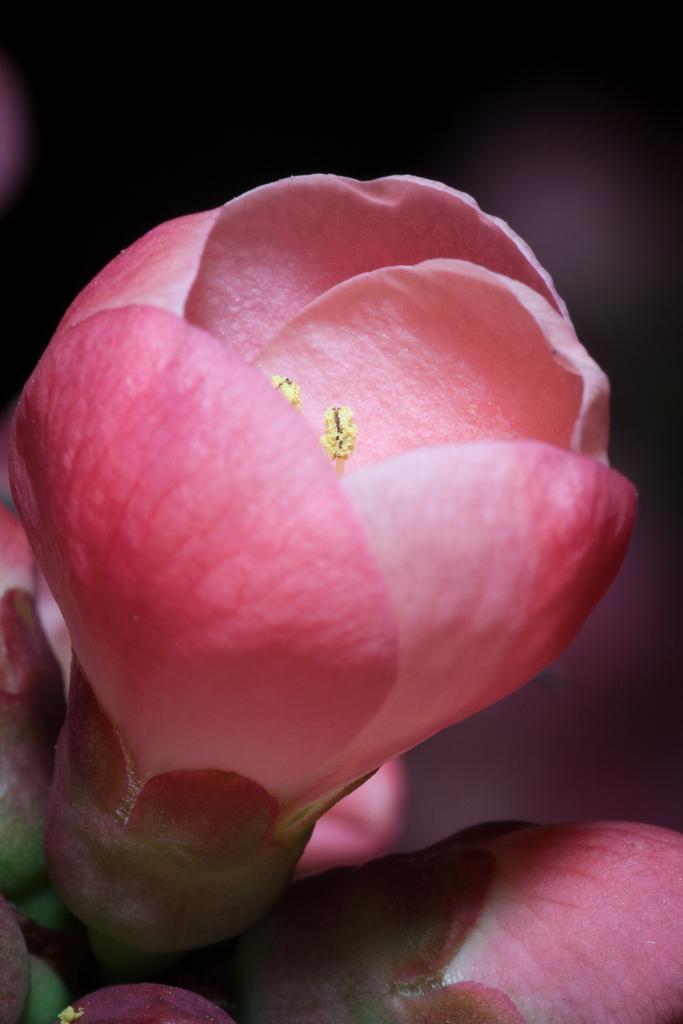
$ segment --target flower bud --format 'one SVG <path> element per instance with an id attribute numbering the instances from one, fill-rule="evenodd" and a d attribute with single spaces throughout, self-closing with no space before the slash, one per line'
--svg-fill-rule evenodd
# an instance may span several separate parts
<path id="1" fill-rule="evenodd" d="M 76 1001 L 76 1005 L 68 1008 L 60 1015 L 60 1024 L 74 1024 L 78 1020 L 84 1024 L 139 1024 L 143 1021 L 147 1024 L 234 1024 L 233 1019 L 225 1012 L 207 1000 L 183 989 L 165 985 L 141 984 L 113 986 L 101 989 Z"/>
<path id="2" fill-rule="evenodd" d="M 241 938 L 233 974 L 239 986 L 239 1019 L 250 1024 L 296 1024 L 386 1022 L 393 1024 L 557 1024 L 621 1023 L 663 1024 L 683 1016 L 683 835 L 645 825 L 593 823 L 542 827 L 502 825 L 469 830 L 421 852 L 387 857 L 355 869 L 340 869 L 295 884 L 272 913 Z"/>

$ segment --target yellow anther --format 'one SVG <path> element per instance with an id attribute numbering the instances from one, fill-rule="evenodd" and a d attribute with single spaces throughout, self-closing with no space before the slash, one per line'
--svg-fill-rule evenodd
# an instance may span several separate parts
<path id="1" fill-rule="evenodd" d="M 301 410 L 300 385 L 288 377 L 279 375 L 272 375 L 271 380 L 273 386 L 280 391 L 287 400 L 296 410 Z"/>
<path id="2" fill-rule="evenodd" d="M 61 1024 L 72 1024 L 84 1015 L 84 1009 L 75 1009 L 73 1006 L 69 1005 L 57 1015 Z"/>
<path id="3" fill-rule="evenodd" d="M 353 415 L 351 409 L 345 406 L 334 406 L 327 409 L 324 417 L 325 431 L 321 438 L 322 447 L 331 459 L 336 462 L 345 462 L 353 452 L 356 446 L 357 428 L 353 421 Z"/>

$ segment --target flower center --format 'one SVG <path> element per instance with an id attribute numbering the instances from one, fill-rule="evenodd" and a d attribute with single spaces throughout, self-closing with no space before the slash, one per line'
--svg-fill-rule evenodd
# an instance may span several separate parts
<path id="1" fill-rule="evenodd" d="M 324 415 L 324 432 L 320 439 L 323 449 L 333 462 L 339 476 L 343 473 L 346 462 L 355 449 L 357 437 L 357 428 L 353 421 L 353 411 L 347 406 L 329 406 Z M 301 393 L 299 384 L 287 376 L 271 375 L 271 381 L 274 387 L 279 390 L 295 409 L 302 411 Z"/>
<path id="2" fill-rule="evenodd" d="M 324 416 L 325 431 L 321 438 L 321 443 L 324 450 L 333 461 L 339 475 L 343 472 L 346 461 L 355 449 L 357 436 L 357 428 L 353 421 L 351 408 L 345 406 L 332 406 L 327 409 Z"/>

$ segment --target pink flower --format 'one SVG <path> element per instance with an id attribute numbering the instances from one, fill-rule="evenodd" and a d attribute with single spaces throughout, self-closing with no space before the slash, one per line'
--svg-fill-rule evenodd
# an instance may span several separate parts
<path id="1" fill-rule="evenodd" d="M 619 568 L 634 519 L 634 488 L 606 464 L 608 382 L 577 340 L 563 305 L 529 250 L 504 224 L 481 213 L 471 199 L 442 185 L 404 176 L 364 183 L 318 174 L 258 188 L 221 208 L 161 225 L 115 259 L 76 299 L 23 393 L 16 419 L 12 466 L 14 497 L 45 576 L 69 627 L 78 667 L 125 747 L 135 786 L 123 802 L 130 808 L 150 780 L 176 771 L 227 770 L 260 785 L 275 799 L 285 822 L 309 820 L 350 784 L 435 731 L 495 701 L 534 675 L 564 648 Z M 358 439 L 341 478 L 319 443 L 325 411 L 351 409 Z M 302 391 L 300 412 L 270 382 L 274 375 L 294 379 Z"/>
<path id="2" fill-rule="evenodd" d="M 542 827 L 491 825 L 466 831 L 421 852 L 387 857 L 354 870 L 341 869 L 294 885 L 273 912 L 241 939 L 234 975 L 240 984 L 238 1017 L 254 1024 L 314 1024 L 322 1020 L 348 1024 L 361 1020 L 390 1020 L 402 1024 L 431 1024 L 437 1022 L 516 1024 L 623 1024 L 672 1024 L 683 1015 L 683 835 L 646 825 L 602 822 Z"/>

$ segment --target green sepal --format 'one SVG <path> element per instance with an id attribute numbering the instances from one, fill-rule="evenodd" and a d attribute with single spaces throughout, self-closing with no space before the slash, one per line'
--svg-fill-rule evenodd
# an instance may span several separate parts
<path id="1" fill-rule="evenodd" d="M 223 940 L 241 932 L 274 904 L 286 886 L 314 825 L 308 818 L 295 828 L 282 829 L 283 812 L 279 802 L 259 784 L 234 772 L 210 770 L 168 772 L 141 781 L 131 758 L 80 669 L 74 661 L 66 726 L 61 733 L 46 829 L 46 852 L 52 881 L 71 911 L 89 928 L 142 953 L 177 953 Z"/>

